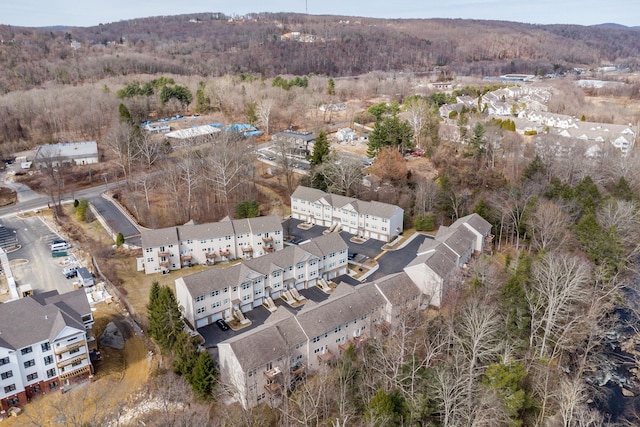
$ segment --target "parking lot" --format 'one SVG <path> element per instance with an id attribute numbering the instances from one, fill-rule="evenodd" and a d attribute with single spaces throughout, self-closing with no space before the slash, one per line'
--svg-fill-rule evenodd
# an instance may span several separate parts
<path id="1" fill-rule="evenodd" d="M 69 265 L 69 259 L 75 248 L 66 251 L 67 255 L 53 258 L 50 246 L 53 241 L 62 237 L 53 231 L 39 218 L 34 216 L 23 218 L 13 217 L 3 219 L 3 225 L 7 228 L 16 232 L 20 249 L 8 253 L 8 257 L 11 263 L 11 270 L 18 286 L 25 285 L 30 285 L 35 293 L 39 293 L 54 290 L 64 293 L 73 290 L 74 279 L 66 279 L 63 274 L 63 268 Z M 67 259 L 67 265 L 64 264 Z"/>

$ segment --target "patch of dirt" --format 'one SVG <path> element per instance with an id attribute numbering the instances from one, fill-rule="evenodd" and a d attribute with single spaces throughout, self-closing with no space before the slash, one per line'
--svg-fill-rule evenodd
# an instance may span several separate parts
<path id="1" fill-rule="evenodd" d="M 18 200 L 17 197 L 17 192 L 14 190 L 4 186 L 0 186 L 0 207 L 8 206 L 16 204 Z"/>

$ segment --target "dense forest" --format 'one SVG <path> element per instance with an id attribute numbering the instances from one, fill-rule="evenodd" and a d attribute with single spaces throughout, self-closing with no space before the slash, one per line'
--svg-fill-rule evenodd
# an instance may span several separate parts
<path id="1" fill-rule="evenodd" d="M 152 17 L 82 28 L 53 29 L 0 26 L 0 93 L 39 86 L 47 82 L 78 84 L 118 75 L 167 73 L 180 75 L 219 76 L 229 74 L 252 73 L 270 77 L 280 74 L 306 75 L 311 73 L 336 77 L 357 75 L 374 71 L 413 72 L 439 72 L 466 75 L 492 75 L 510 72 L 545 73 L 562 71 L 576 66 L 587 67 L 602 64 L 613 64 L 638 69 L 640 57 L 640 40 L 637 30 L 605 26 L 587 27 L 571 25 L 533 25 L 509 22 L 438 19 L 418 20 L 389 20 L 293 14 L 259 14 L 233 19 L 220 14 L 195 14 L 167 17 Z M 304 43 L 281 39 L 282 34 L 298 32 L 315 36 L 314 42 Z"/>

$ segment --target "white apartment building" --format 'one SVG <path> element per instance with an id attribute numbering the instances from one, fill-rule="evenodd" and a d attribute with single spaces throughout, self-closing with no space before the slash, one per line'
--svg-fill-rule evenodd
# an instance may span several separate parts
<path id="1" fill-rule="evenodd" d="M 349 197 L 327 193 L 323 191 L 299 185 L 291 196 L 291 203 L 292 217 L 309 223 L 334 229 L 339 228 L 347 232 L 366 239 L 371 238 L 387 242 L 391 241 L 403 231 L 403 209 L 395 205 L 374 201 L 368 202 Z"/>
<path id="2" fill-rule="evenodd" d="M 193 265 L 202 264 L 212 265 L 216 263 L 239 258 L 248 259 L 255 258 L 282 249 L 284 244 L 281 224 L 277 216 L 266 216 L 246 219 L 234 220 L 227 218 L 217 223 L 198 224 L 190 223 L 180 226 L 142 231 L 142 248 L 143 253 L 142 262 L 146 274 L 163 273 Z"/>
<path id="3" fill-rule="evenodd" d="M 93 370 L 89 355 L 89 349 L 92 342 L 87 335 L 93 324 L 93 316 L 84 290 L 82 289 L 61 295 L 54 291 L 5 303 L 0 305 L 0 418 L 7 415 L 7 411 L 12 407 L 22 405 L 37 395 L 62 387 L 70 381 L 84 378 L 92 374 Z"/>
<path id="4" fill-rule="evenodd" d="M 180 278 L 175 281 L 177 299 L 184 318 L 192 327 L 199 328 L 221 319 L 243 318 L 241 314 L 261 305 L 267 300 L 271 302 L 291 289 L 300 290 L 315 286 L 318 278 L 330 280 L 347 272 L 347 245 L 338 233 L 333 233 L 318 237 L 303 245 L 286 247 L 282 250 L 264 255 L 227 268 L 213 268 Z"/>
<path id="5" fill-rule="evenodd" d="M 280 404 L 282 394 L 302 381 L 308 372 L 312 373 L 333 362 L 350 347 L 361 348 L 368 339 L 391 331 L 392 322 L 405 313 L 415 313 L 419 307 L 421 292 L 406 274 L 400 273 L 385 277 L 378 281 L 353 287 L 346 284 L 340 284 L 326 301 L 316 304 L 309 304 L 296 313 L 280 308 L 270 317 L 264 325 L 218 344 L 221 378 L 222 383 L 230 386 L 234 398 L 247 409 L 264 402 L 274 407 Z"/>

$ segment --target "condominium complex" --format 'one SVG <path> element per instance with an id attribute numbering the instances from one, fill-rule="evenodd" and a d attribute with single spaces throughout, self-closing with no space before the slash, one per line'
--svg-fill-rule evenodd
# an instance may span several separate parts
<path id="1" fill-rule="evenodd" d="M 347 272 L 347 245 L 338 233 L 331 233 L 314 239 L 303 245 L 287 247 L 280 251 L 267 254 L 259 258 L 251 259 L 227 268 L 215 268 L 179 278 L 175 282 L 177 299 L 182 309 L 185 320 L 193 327 L 200 328 L 219 319 L 241 318 L 242 314 L 265 303 L 273 303 L 274 299 L 287 295 L 290 289 L 299 290 L 315 286 L 319 278 L 330 280 Z"/>
<path id="2" fill-rule="evenodd" d="M 349 197 L 327 193 L 323 191 L 307 187 L 299 186 L 291 196 L 291 205 L 292 217 L 308 223 L 345 231 L 365 239 L 370 238 L 387 242 L 391 241 L 403 232 L 403 219 L 404 211 L 399 206 L 374 201 L 368 202 Z"/>
<path id="3" fill-rule="evenodd" d="M 263 403 L 273 406 L 279 405 L 282 395 L 302 381 L 308 372 L 315 372 L 324 365 L 332 363 L 351 346 L 360 348 L 369 340 L 389 332 L 391 326 L 404 314 L 416 313 L 423 294 L 405 273 L 397 273 L 372 282 L 353 287 L 340 283 L 328 299 L 320 303 L 307 303 L 302 310 L 295 312 L 279 308 L 262 326 L 218 344 L 221 381 L 229 387 L 234 398 L 247 408 Z"/>
<path id="4" fill-rule="evenodd" d="M 93 369 L 89 356 L 90 346 L 96 343 L 87 335 L 93 324 L 93 317 L 84 289 L 60 295 L 56 290 L 0 304 L 0 409 L 3 415 L 13 406 L 22 405 L 37 395 L 62 387 L 71 380 L 92 375 Z"/>
<path id="5" fill-rule="evenodd" d="M 198 224 L 190 223 L 180 226 L 142 231 L 142 240 L 143 256 L 141 260 L 146 274 L 161 273 L 165 274 L 172 270 L 176 270 L 193 265 L 202 264 L 212 265 L 216 263 L 238 258 L 251 259 L 282 249 L 283 243 L 282 226 L 277 216 L 266 216 L 254 218 L 233 220 L 227 218 L 217 223 Z"/>

